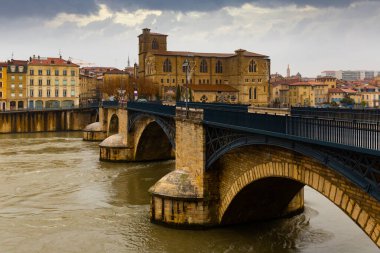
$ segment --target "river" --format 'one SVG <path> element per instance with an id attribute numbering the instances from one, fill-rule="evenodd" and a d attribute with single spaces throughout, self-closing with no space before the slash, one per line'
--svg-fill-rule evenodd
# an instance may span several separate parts
<path id="1" fill-rule="evenodd" d="M 184 230 L 177 230 L 153 224 L 149 222 L 149 187 L 174 168 L 174 161 L 154 163 L 110 163 L 100 162 L 98 143 L 81 141 L 81 133 L 40 133 L 36 134 L 0 135 L 0 252 L 12 253 L 17 252 L 149 252 L 251 252 L 255 253 L 278 252 L 328 252 L 361 253 L 380 252 L 375 245 L 354 222 L 339 209 L 322 196 L 310 188 L 305 188 L 305 212 L 293 218 L 261 223 L 198 231 Z"/>

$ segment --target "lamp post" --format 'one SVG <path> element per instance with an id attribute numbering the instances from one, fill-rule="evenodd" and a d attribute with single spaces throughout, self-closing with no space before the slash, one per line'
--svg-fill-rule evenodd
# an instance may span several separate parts
<path id="1" fill-rule="evenodd" d="M 186 118 L 188 118 L 188 109 L 189 111 L 188 104 L 188 80 L 189 76 L 190 64 L 188 60 L 189 59 L 185 59 L 185 60 L 182 66 L 185 68 L 186 68 L 186 73 L 185 71 L 186 77 L 186 84 L 185 82 L 186 88 L 185 102 L 186 110 Z"/>

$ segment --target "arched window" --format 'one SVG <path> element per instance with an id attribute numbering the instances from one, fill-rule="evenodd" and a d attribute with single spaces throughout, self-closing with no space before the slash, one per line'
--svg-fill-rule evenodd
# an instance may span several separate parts
<path id="1" fill-rule="evenodd" d="M 203 73 L 207 73 L 208 71 L 207 64 L 206 60 L 203 59 L 201 62 L 200 67 L 200 72 Z"/>
<path id="2" fill-rule="evenodd" d="M 255 61 L 253 60 L 251 60 L 249 64 L 249 71 L 250 73 L 258 71 L 257 70 L 257 66 Z"/>
<path id="3" fill-rule="evenodd" d="M 257 90 L 258 89 L 254 88 L 254 98 L 256 101 L 257 97 Z"/>
<path id="4" fill-rule="evenodd" d="M 249 98 L 251 101 L 252 97 L 252 88 L 249 88 Z"/>
<path id="5" fill-rule="evenodd" d="M 182 65 L 182 69 L 183 73 L 186 73 L 187 69 L 189 66 L 189 64 L 185 62 L 187 61 L 185 60 Z"/>
<path id="6" fill-rule="evenodd" d="M 159 49 L 159 45 L 156 39 L 153 39 L 152 44 L 152 49 Z"/>
<path id="7" fill-rule="evenodd" d="M 163 72 L 171 72 L 172 70 L 171 61 L 168 59 L 167 58 L 164 62 L 163 68 Z"/>
<path id="8" fill-rule="evenodd" d="M 218 73 L 223 73 L 223 68 L 222 63 L 219 59 L 216 64 L 215 72 Z"/>

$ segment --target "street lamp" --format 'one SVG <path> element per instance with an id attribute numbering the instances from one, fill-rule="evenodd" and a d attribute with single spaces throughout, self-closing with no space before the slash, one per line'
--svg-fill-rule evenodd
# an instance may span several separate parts
<path id="1" fill-rule="evenodd" d="M 183 63 L 182 67 L 186 69 L 186 73 L 185 71 L 186 77 L 186 94 L 185 98 L 186 114 L 186 118 L 188 118 L 188 84 L 189 80 L 188 80 L 190 76 L 190 64 L 188 60 L 189 59 L 185 59 L 184 63 Z"/>

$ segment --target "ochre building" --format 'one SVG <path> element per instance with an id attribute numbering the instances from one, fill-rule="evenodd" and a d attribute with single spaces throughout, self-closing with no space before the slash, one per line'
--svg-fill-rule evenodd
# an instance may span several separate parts
<path id="1" fill-rule="evenodd" d="M 5 111 L 6 109 L 6 101 L 7 95 L 6 91 L 7 77 L 7 63 L 5 62 L 0 62 L 0 111 Z"/>
<path id="2" fill-rule="evenodd" d="M 26 108 L 27 95 L 26 90 L 26 85 L 27 61 L 19 60 L 13 60 L 13 59 L 7 62 L 6 92 L 6 110 L 21 110 Z"/>
<path id="3" fill-rule="evenodd" d="M 241 103 L 257 105 L 267 105 L 269 100 L 269 92 L 270 60 L 268 56 L 246 51 L 240 48 L 233 53 L 202 53 L 179 51 L 167 51 L 167 35 L 156 33 L 152 33 L 149 29 L 145 28 L 139 36 L 139 68 L 138 70 L 139 78 L 145 78 L 149 79 L 160 87 L 160 95 L 162 99 L 169 100 L 175 94 L 177 86 L 186 86 L 186 78 L 188 81 L 188 85 L 192 87 L 198 85 L 203 87 L 195 90 L 197 94 L 194 98 L 195 102 L 205 101 L 210 102 L 219 102 L 228 101 L 234 103 Z M 223 87 L 223 91 L 227 90 L 231 93 L 230 97 L 226 97 L 225 94 L 221 95 L 219 89 L 214 89 L 206 90 L 211 85 L 226 85 L 232 88 Z M 187 75 L 187 66 L 191 70 L 189 75 Z M 233 95 L 236 88 L 238 95 Z M 199 94 L 200 90 L 204 91 L 204 94 Z M 186 66 L 185 59 L 190 63 L 187 65 Z M 209 93 L 213 93 L 212 97 Z"/>
<path id="4" fill-rule="evenodd" d="M 59 58 L 45 58 L 37 56 L 30 59 L 28 66 L 27 85 L 29 99 L 28 107 L 37 109 L 48 108 L 61 108 L 59 107 L 67 108 L 79 105 L 79 66 L 70 61 Z"/>

